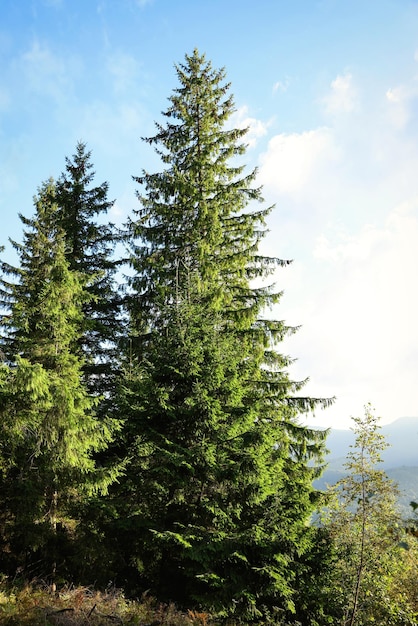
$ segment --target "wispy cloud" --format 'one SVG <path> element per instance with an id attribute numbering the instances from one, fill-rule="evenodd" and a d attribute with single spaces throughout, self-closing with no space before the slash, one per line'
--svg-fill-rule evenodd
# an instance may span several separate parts
<path id="1" fill-rule="evenodd" d="M 401 130 L 405 129 L 415 113 L 416 107 L 416 102 L 418 99 L 418 81 L 416 78 L 414 81 L 407 84 L 403 84 L 389 88 L 386 92 L 388 118 L 395 128 Z"/>
<path id="2" fill-rule="evenodd" d="M 30 47 L 22 56 L 19 62 L 19 68 L 24 74 L 26 88 L 33 93 L 42 96 L 47 96 L 52 98 L 57 101 L 61 101 L 67 99 L 73 90 L 73 82 L 74 78 L 81 70 L 81 63 L 80 59 L 73 56 L 69 58 L 59 54 L 55 54 L 48 45 L 35 38 Z"/>
<path id="3" fill-rule="evenodd" d="M 115 52 L 107 59 L 107 69 L 113 82 L 113 87 L 114 91 L 120 94 L 128 92 L 136 85 L 138 77 L 138 61 L 132 56 L 123 52 Z"/>
<path id="4" fill-rule="evenodd" d="M 274 83 L 273 88 L 273 93 L 275 93 L 279 91 L 281 92 L 285 92 L 289 89 L 290 81 L 287 77 L 284 81 L 280 81 L 280 80 Z"/>
<path id="5" fill-rule="evenodd" d="M 358 93 L 353 81 L 353 77 L 351 73 L 346 73 L 337 76 L 332 82 L 331 84 L 329 93 L 322 98 L 322 102 L 325 112 L 329 115 L 335 116 L 335 115 L 351 113 L 358 108 Z"/>

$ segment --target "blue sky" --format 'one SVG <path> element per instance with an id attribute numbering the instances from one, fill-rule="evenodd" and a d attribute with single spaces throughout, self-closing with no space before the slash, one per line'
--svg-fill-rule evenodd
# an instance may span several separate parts
<path id="1" fill-rule="evenodd" d="M 6 245 L 5 259 L 14 260 L 7 237 L 20 240 L 22 231 L 18 213 L 31 216 L 36 188 L 49 176 L 58 177 L 78 140 L 85 141 L 92 152 L 97 182 L 110 181 L 110 197 L 116 201 L 110 218 L 122 225 L 137 203 L 131 176 L 160 167 L 155 156 L 140 138 L 151 135 L 176 81 L 174 66 L 196 47 L 217 67 L 225 66 L 237 107 L 233 124 L 250 127 L 246 160 L 250 168 L 257 166 L 266 201 L 276 204 L 269 221 L 270 232 L 263 245 L 264 252 L 295 260 L 290 268 L 277 272 L 277 286 L 286 292 L 274 315 L 302 328 L 282 348 L 297 360 L 290 371 L 295 378 L 311 377 L 305 392 L 319 396 L 338 396 L 334 407 L 311 418 L 313 424 L 343 427 L 370 401 L 386 423 L 402 416 L 418 416 L 418 99 L 418 1 L 401 0 L 141 0 L 2 0 L 0 6 L 0 243 Z"/>

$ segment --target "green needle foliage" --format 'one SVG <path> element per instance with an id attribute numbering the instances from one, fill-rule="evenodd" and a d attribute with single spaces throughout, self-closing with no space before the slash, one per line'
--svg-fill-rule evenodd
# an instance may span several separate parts
<path id="1" fill-rule="evenodd" d="M 124 438 L 131 460 L 127 476 L 118 489 L 121 509 L 118 536 L 126 532 L 126 559 L 159 597 L 206 607 L 220 615 L 238 615 L 257 620 L 276 611 L 284 617 L 293 611 L 299 559 L 309 552 L 314 532 L 307 523 L 318 499 L 311 483 L 320 470 L 324 434 L 301 426 L 298 414 L 329 402 L 296 396 L 303 384 L 291 381 L 287 372 L 289 358 L 276 351 L 276 343 L 295 330 L 280 322 L 265 319 L 265 311 L 278 302 L 281 294 L 265 281 L 274 269 L 288 262 L 259 255 L 259 243 L 265 232 L 265 220 L 271 208 L 255 208 L 254 203 L 262 202 L 261 190 L 254 186 L 256 171 L 246 174 L 237 159 L 245 152 L 245 130 L 228 128 L 234 105 L 223 70 L 217 70 L 196 51 L 177 67 L 179 86 L 173 91 L 163 124 L 157 124 L 157 135 L 146 140 L 159 154 L 165 169 L 157 173 L 144 172 L 135 179 L 143 188 L 138 195 L 140 205 L 129 225 L 132 272 L 129 297 L 130 333 L 121 403 L 126 423 Z M 262 286 L 253 287 L 255 278 Z"/>
<path id="2" fill-rule="evenodd" d="M 370 405 L 366 405 L 364 416 L 354 418 L 356 439 L 345 464 L 348 474 L 336 484 L 334 491 L 338 499 L 336 507 L 330 509 L 327 527 L 336 547 L 338 558 L 335 569 L 336 576 L 331 602 L 338 604 L 341 617 L 338 622 L 343 626 L 368 626 L 374 624 L 384 624 L 396 626 L 405 626 L 416 623 L 408 596 L 398 581 L 404 577 L 403 571 L 408 556 L 402 544 L 404 533 L 401 517 L 396 505 L 398 490 L 396 484 L 391 481 L 380 467 L 382 451 L 388 446 L 379 430 L 378 419 Z"/>
<path id="3" fill-rule="evenodd" d="M 117 472 L 100 470 L 95 465 L 93 454 L 108 447 L 117 424 L 107 420 L 97 420 L 93 411 L 97 401 L 88 394 L 82 376 L 83 361 L 77 350 L 83 318 L 83 304 L 91 297 L 86 290 L 86 276 L 69 268 L 66 258 L 64 232 L 57 227 L 55 185 L 50 181 L 40 189 L 36 202 L 36 213 L 33 219 L 21 218 L 26 228 L 22 244 L 14 244 L 20 258 L 20 265 L 17 269 L 3 263 L 3 271 L 15 278 L 14 282 L 2 280 L 3 295 L 9 311 L 3 320 L 5 352 L 10 360 L 1 367 L 0 409 L 2 428 L 2 446 L 7 463 L 2 476 L 1 492 L 2 508 L 2 538 L 6 548 L 13 554 L 18 565 L 28 570 L 36 559 L 42 558 L 44 568 L 51 564 L 50 574 L 55 568 L 57 532 L 75 526 L 69 515 L 70 504 L 94 493 L 106 491 Z"/>
<path id="4" fill-rule="evenodd" d="M 113 206 L 113 202 L 108 200 L 108 182 L 97 186 L 93 185 L 94 174 L 91 156 L 84 143 L 79 142 L 72 159 L 66 158 L 66 167 L 56 183 L 56 197 L 57 209 L 55 213 L 56 226 L 63 231 L 65 240 L 65 254 L 70 270 L 82 273 L 88 280 L 85 288 L 90 297 L 83 303 L 83 313 L 81 331 L 79 342 L 84 359 L 83 371 L 91 391 L 107 398 L 114 395 L 115 381 L 118 371 L 117 344 L 121 335 L 122 324 L 120 312 L 121 302 L 114 283 L 118 262 L 114 255 L 116 245 L 120 237 L 114 226 L 103 219 Z M 110 400 L 106 405 L 106 409 L 113 404 Z"/>

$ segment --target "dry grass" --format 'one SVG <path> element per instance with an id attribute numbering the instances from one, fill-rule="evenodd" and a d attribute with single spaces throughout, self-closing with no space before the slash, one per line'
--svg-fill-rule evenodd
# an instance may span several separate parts
<path id="1" fill-rule="evenodd" d="M 145 596 L 139 601 L 127 600 L 120 590 L 100 592 L 87 588 L 66 588 L 54 593 L 45 585 L 29 586 L 18 589 L 0 589 L 0 624 L 6 626 L 109 626 L 113 625 L 160 626 L 212 626 L 208 613 L 190 611 L 186 614 L 180 612 L 172 605 L 157 604 L 152 598 Z"/>

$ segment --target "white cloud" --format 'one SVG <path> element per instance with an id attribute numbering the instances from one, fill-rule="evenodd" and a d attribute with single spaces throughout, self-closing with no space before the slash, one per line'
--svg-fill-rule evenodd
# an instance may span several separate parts
<path id="1" fill-rule="evenodd" d="M 318 176 L 322 176 L 323 172 L 330 164 L 338 162 L 340 158 L 340 150 L 336 144 L 331 130 L 326 127 L 300 133 L 275 135 L 269 142 L 267 152 L 260 156 L 260 164 L 259 179 L 261 184 L 271 187 L 276 193 L 298 196 L 317 180 Z"/>
<path id="2" fill-rule="evenodd" d="M 405 85 L 400 85 L 390 88 L 386 91 L 387 111 L 388 118 L 391 123 L 397 130 L 404 130 L 414 115 L 414 104 L 418 97 L 418 82 L 415 80 Z"/>
<path id="3" fill-rule="evenodd" d="M 333 116 L 344 114 L 351 113 L 358 108 L 358 93 L 353 81 L 353 76 L 349 73 L 338 75 L 334 81 L 332 81 L 330 91 L 322 100 L 323 105 L 326 113 Z"/>
<path id="4" fill-rule="evenodd" d="M 244 140 L 250 148 L 254 147 L 259 139 L 267 134 L 268 128 L 270 123 L 268 121 L 267 123 L 250 116 L 249 111 L 247 106 L 242 106 L 231 116 L 230 123 L 231 128 L 242 128 L 240 129 L 248 128 L 248 132 Z"/>
<path id="5" fill-rule="evenodd" d="M 418 285 L 416 274 L 418 263 L 418 154 L 415 113 L 418 95 L 417 80 L 414 76 L 386 92 L 372 84 L 362 86 L 361 108 L 351 80 L 334 81 L 330 94 L 322 102 L 328 106 L 328 125 L 297 133 L 277 135 L 270 140 L 267 151 L 260 158 L 259 182 L 263 184 L 265 196 L 278 204 L 270 219 L 271 234 L 266 243 L 266 252 L 296 259 L 293 265 L 277 273 L 277 287 L 286 290 L 276 315 L 290 324 L 302 325 L 301 331 L 285 341 L 282 350 L 297 360 L 289 372 L 296 380 L 311 379 L 303 392 L 314 397 L 337 396 L 337 402 L 330 410 L 318 412 L 314 423 L 348 428 L 350 416 L 363 414 L 363 405 L 370 400 L 385 422 L 407 415 L 417 415 L 416 374 L 418 369 Z M 407 126 L 408 132 L 398 132 Z"/>
<path id="6" fill-rule="evenodd" d="M 365 224 L 360 234 L 356 236 L 349 235 L 342 232 L 337 236 L 337 241 L 332 243 L 329 238 L 322 234 L 317 238 L 315 247 L 313 251 L 313 256 L 320 260 L 336 263 L 340 263 L 349 260 L 363 262 L 370 258 L 372 249 L 379 244 L 384 242 L 388 235 L 388 233 L 379 229 L 373 225 L 369 224 Z"/>
<path id="7" fill-rule="evenodd" d="M 287 314 L 293 317 L 298 313 L 297 323 L 302 322 L 302 330 L 293 338 L 288 340 L 290 355 L 302 357 L 294 368 L 293 375 L 298 379 L 313 374 L 305 391 L 313 396 L 336 395 L 337 401 L 334 407 L 318 414 L 316 422 L 340 427 L 347 426 L 349 416 L 361 414 L 363 405 L 369 400 L 386 422 L 405 415 L 418 414 L 418 403 L 416 396 L 416 374 L 418 367 L 418 284 L 415 271 L 418 266 L 418 197 L 391 211 L 382 227 L 366 224 L 355 233 L 334 235 L 328 233 L 317 240 L 313 259 L 308 263 L 299 264 L 297 285 L 305 291 L 303 311 L 294 302 Z M 290 285 L 283 303 L 293 291 Z"/>
<path id="8" fill-rule="evenodd" d="M 126 220 L 127 212 L 125 208 L 122 204 L 120 200 L 116 200 L 109 211 L 109 218 L 115 223 L 121 223 Z M 132 205 L 132 198 L 130 198 L 131 203 Z"/>
<path id="9" fill-rule="evenodd" d="M 267 150 L 259 156 L 259 183 L 264 186 L 264 195 L 271 202 L 276 202 L 281 211 L 279 221 L 273 227 L 283 229 L 283 214 L 295 227 L 289 235 L 302 232 L 302 239 L 306 242 L 330 224 L 337 229 L 349 226 L 348 230 L 361 223 L 378 220 L 396 206 L 417 194 L 418 147 L 414 125 L 409 133 L 400 133 L 398 127 L 387 121 L 391 106 L 384 92 L 371 85 L 369 89 L 362 85 L 362 107 L 357 109 L 355 115 L 332 116 L 326 126 L 315 127 L 298 133 L 283 133 L 270 138 Z M 415 77 L 403 86 L 409 93 L 415 90 Z M 410 115 L 414 112 L 413 102 L 409 101 Z M 296 218 L 305 220 L 303 224 L 296 224 Z M 396 92 L 391 98 L 398 97 Z"/>

